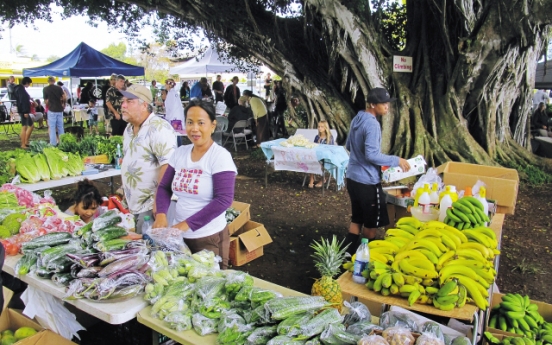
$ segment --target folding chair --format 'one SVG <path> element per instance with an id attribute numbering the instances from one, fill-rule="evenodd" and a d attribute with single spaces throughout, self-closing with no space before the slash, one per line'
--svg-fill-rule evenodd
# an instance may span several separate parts
<path id="1" fill-rule="evenodd" d="M 228 140 L 231 136 L 233 138 L 234 148 L 237 153 L 237 147 L 242 141 L 245 142 L 246 147 L 247 151 L 249 148 L 247 142 L 254 140 L 250 137 L 249 139 L 247 136 L 252 134 L 251 130 L 246 128 L 248 127 L 247 120 L 240 120 L 235 124 L 230 133 L 222 133 L 226 138 L 225 145 Z M 235 132 L 240 129 L 244 132 Z"/>
<path id="2" fill-rule="evenodd" d="M 228 126 L 228 122 L 227 118 L 221 116 L 217 116 L 216 120 L 217 124 L 215 132 L 213 135 L 214 136 L 214 140 L 218 145 L 222 146 L 222 139 L 224 134 L 227 130 Z"/>

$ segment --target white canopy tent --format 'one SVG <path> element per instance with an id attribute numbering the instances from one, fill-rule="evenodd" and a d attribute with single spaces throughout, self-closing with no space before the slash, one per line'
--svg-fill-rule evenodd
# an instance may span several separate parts
<path id="1" fill-rule="evenodd" d="M 238 70 L 237 66 L 233 64 L 229 64 L 221 61 L 217 52 L 210 48 L 209 48 L 200 59 L 194 58 L 177 66 L 170 68 L 169 74 L 174 75 L 182 75 L 186 76 L 195 75 L 206 75 L 209 73 L 227 73 Z"/>

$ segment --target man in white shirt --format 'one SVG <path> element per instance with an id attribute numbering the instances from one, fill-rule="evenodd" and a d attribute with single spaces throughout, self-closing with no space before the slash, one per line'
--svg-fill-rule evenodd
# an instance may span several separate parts
<path id="1" fill-rule="evenodd" d="M 136 232 L 141 233 L 144 216 L 149 216 L 153 220 L 154 208 L 154 199 L 157 187 L 167 167 L 168 162 L 176 148 L 176 135 L 173 129 L 167 121 L 153 114 L 151 90 L 144 86 L 133 84 L 125 90 L 118 90 L 122 97 L 121 109 L 122 117 L 128 124 L 123 134 L 123 162 L 121 166 L 121 173 L 124 193 L 128 208 L 135 217 L 136 223 Z"/>

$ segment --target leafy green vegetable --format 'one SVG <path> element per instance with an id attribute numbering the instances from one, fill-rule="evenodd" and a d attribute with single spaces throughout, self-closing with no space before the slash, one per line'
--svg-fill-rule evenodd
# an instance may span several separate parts
<path id="1" fill-rule="evenodd" d="M 46 157 L 48 164 L 50 168 L 51 176 L 52 179 L 59 179 L 68 175 L 69 172 L 66 166 L 69 158 L 68 159 L 67 153 L 65 153 L 56 148 L 52 147 L 46 147 L 43 151 Z"/>
<path id="2" fill-rule="evenodd" d="M 49 143 L 43 140 L 36 140 L 34 141 L 30 141 L 29 145 L 30 151 L 30 152 L 34 154 L 38 153 L 42 153 L 44 148 L 50 146 Z"/>
<path id="3" fill-rule="evenodd" d="M 40 175 L 41 180 L 48 181 L 50 180 L 50 175 L 51 175 L 49 166 L 48 165 L 45 155 L 41 153 L 37 154 L 33 157 L 37 168 L 37 170 Z"/>
<path id="4" fill-rule="evenodd" d="M 17 173 L 21 176 L 22 181 L 26 183 L 35 183 L 39 181 L 41 177 L 35 164 L 34 160 L 30 154 L 26 154 L 19 158 L 16 162 L 16 169 Z"/>
<path id="5" fill-rule="evenodd" d="M 57 148 L 61 150 L 61 151 L 75 153 L 79 151 L 79 145 L 76 138 L 73 134 L 69 133 L 65 133 L 61 135 L 60 136 L 60 142 Z"/>
<path id="6" fill-rule="evenodd" d="M 68 158 L 67 167 L 70 176 L 76 176 L 81 175 L 81 174 L 84 169 L 84 164 L 82 158 L 77 154 L 72 153 L 68 153 Z"/>

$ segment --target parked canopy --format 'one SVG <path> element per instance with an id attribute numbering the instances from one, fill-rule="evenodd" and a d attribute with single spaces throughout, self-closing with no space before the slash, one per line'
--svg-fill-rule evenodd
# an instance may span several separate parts
<path id="1" fill-rule="evenodd" d="M 110 57 L 96 50 L 82 42 L 71 52 L 65 56 L 47 65 L 38 67 L 23 69 L 23 76 L 35 77 L 40 76 L 56 76 L 91 77 L 106 76 L 113 73 L 120 74 L 127 76 L 140 76 L 144 75 L 144 68 L 125 63 Z"/>
<path id="2" fill-rule="evenodd" d="M 220 57 L 216 51 L 210 48 L 209 48 L 200 59 L 194 58 L 177 66 L 173 67 L 169 70 L 169 74 L 174 75 L 195 75 L 200 74 L 205 75 L 209 73 L 224 73 L 233 71 L 238 69 L 237 65 L 227 63 L 220 61 Z"/>

